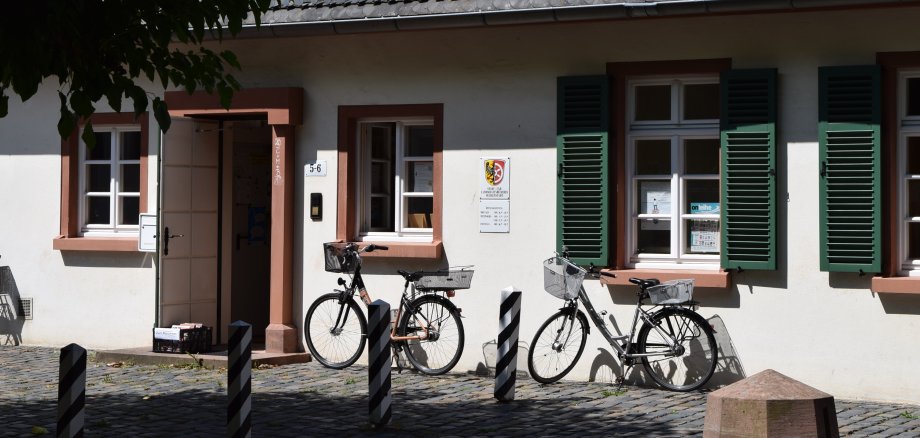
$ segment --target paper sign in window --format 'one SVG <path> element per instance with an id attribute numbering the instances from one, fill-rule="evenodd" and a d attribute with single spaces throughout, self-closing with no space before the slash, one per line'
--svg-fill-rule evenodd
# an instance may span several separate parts
<path id="1" fill-rule="evenodd" d="M 671 210 L 671 203 L 670 182 L 666 181 L 645 181 L 640 183 L 639 187 L 640 193 L 640 214 L 670 214 Z"/>

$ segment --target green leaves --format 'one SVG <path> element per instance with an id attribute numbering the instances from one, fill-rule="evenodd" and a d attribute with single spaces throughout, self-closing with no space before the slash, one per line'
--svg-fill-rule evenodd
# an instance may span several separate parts
<path id="1" fill-rule="evenodd" d="M 166 132 L 169 128 L 171 124 L 171 120 L 166 103 L 162 101 L 159 97 L 155 97 L 152 103 L 152 106 L 155 118 L 163 131 Z"/>
<path id="2" fill-rule="evenodd" d="M 0 118 L 9 113 L 9 89 L 26 101 L 35 95 L 43 83 L 51 77 L 59 83 L 60 115 L 57 128 L 61 137 L 67 137 L 77 128 L 79 119 L 89 119 L 102 99 L 116 112 L 121 112 L 125 96 L 133 101 L 133 112 L 138 115 L 148 110 L 150 99 L 159 90 L 144 90 L 138 80 L 153 81 L 161 88 L 180 87 L 190 92 L 201 90 L 219 95 L 222 106 L 229 107 L 233 92 L 241 86 L 228 71 L 242 67 L 235 54 L 229 51 L 214 52 L 200 46 L 208 38 L 222 39 L 226 28 L 231 36 L 239 33 L 249 13 L 258 25 L 261 15 L 270 7 L 270 0 L 128 1 L 87 0 L 78 2 L 12 2 L 0 16 Z M 158 97 L 153 97 L 153 114 L 164 131 L 170 126 L 167 105 Z"/>

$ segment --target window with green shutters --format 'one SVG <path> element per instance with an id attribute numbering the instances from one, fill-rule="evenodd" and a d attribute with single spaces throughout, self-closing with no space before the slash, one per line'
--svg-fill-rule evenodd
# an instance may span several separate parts
<path id="1" fill-rule="evenodd" d="M 881 217 L 880 190 L 881 184 L 880 119 L 880 70 L 878 66 L 850 66 L 846 67 L 824 67 L 819 70 L 819 79 L 820 239 L 821 270 L 835 272 L 879 272 L 881 268 Z"/>
<path id="2" fill-rule="evenodd" d="M 776 137 L 776 69 L 760 69 L 755 70 L 732 70 L 724 72 L 721 77 L 722 96 L 721 141 L 722 241 L 721 266 L 727 269 L 751 269 L 776 270 L 776 165 L 775 161 Z"/>
<path id="3" fill-rule="evenodd" d="M 776 73 L 775 69 L 715 71 L 711 75 L 691 74 L 664 76 L 630 76 L 614 82 L 610 76 L 563 77 L 558 79 L 557 140 L 557 247 L 566 246 L 579 264 L 664 269 L 693 266 L 702 269 L 776 269 Z M 609 114 L 610 83 L 619 85 L 625 114 Z M 609 121 L 622 119 L 625 128 L 613 142 Z M 663 193 L 662 203 L 649 202 L 649 193 Z M 620 191 L 613 190 L 619 179 L 627 184 Z M 626 206 L 624 211 L 614 211 L 616 205 Z M 612 157 L 624 157 L 611 166 Z M 621 230 L 612 226 L 616 223 L 624 224 Z"/>
<path id="4" fill-rule="evenodd" d="M 557 250 L 567 247 L 574 262 L 584 265 L 593 264 L 606 267 L 609 257 L 609 209 L 610 203 L 608 163 L 609 84 L 606 76 L 559 77 L 557 85 L 558 108 L 557 113 Z"/>

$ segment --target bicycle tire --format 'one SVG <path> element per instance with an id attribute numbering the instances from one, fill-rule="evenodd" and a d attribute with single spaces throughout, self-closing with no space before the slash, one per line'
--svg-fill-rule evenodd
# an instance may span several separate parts
<path id="1" fill-rule="evenodd" d="M 545 384 L 556 382 L 570 372 L 577 362 L 585 348 L 588 331 L 587 320 L 583 313 L 572 310 L 561 310 L 545 321 L 535 335 L 528 354 L 528 369 L 532 378 L 538 382 Z M 560 335 L 566 336 L 562 342 L 557 341 Z M 575 355 L 571 354 L 576 344 Z"/>
<path id="2" fill-rule="evenodd" d="M 313 302 L 306 315 L 304 322 L 304 334 L 308 349 L 314 358 L 324 366 L 335 369 L 343 369 L 355 363 L 362 354 L 366 344 L 367 326 L 366 318 L 358 304 L 351 296 L 344 303 L 340 302 L 341 293 L 329 293 L 321 296 Z M 340 314 L 344 316 L 344 323 L 336 327 L 336 322 Z"/>
<path id="3" fill-rule="evenodd" d="M 410 302 L 408 309 L 401 316 L 397 331 L 398 336 L 412 336 L 423 332 L 417 321 L 423 321 L 428 330 L 428 339 L 404 341 L 403 347 L 409 362 L 420 372 L 430 375 L 441 375 L 451 370 L 457 363 L 463 351 L 464 343 L 464 330 L 460 317 L 459 310 L 448 300 L 439 296 L 426 294 Z"/>
<path id="4" fill-rule="evenodd" d="M 711 325 L 700 315 L 686 308 L 668 307 L 655 313 L 641 328 L 637 338 L 637 351 L 641 354 L 661 353 L 663 357 L 657 360 L 653 357 L 642 357 L 641 361 L 647 373 L 658 385 L 671 390 L 684 392 L 696 390 L 706 384 L 713 375 L 718 359 L 718 350 Z M 672 350 L 653 326 L 657 327 L 677 341 L 678 348 L 676 352 Z"/>

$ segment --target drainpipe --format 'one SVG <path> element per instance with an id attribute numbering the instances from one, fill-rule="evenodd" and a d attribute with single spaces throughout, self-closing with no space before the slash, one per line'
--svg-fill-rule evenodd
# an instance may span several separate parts
<path id="1" fill-rule="evenodd" d="M 160 293 L 161 274 L 160 243 L 161 241 L 160 236 L 162 228 L 162 193 L 161 188 L 163 160 L 163 133 L 157 123 L 158 142 L 157 140 L 157 164 L 156 193 L 156 208 L 157 226 L 156 255 L 154 259 L 155 271 L 155 316 L 153 325 L 153 329 L 159 326 L 160 308 Z"/>

